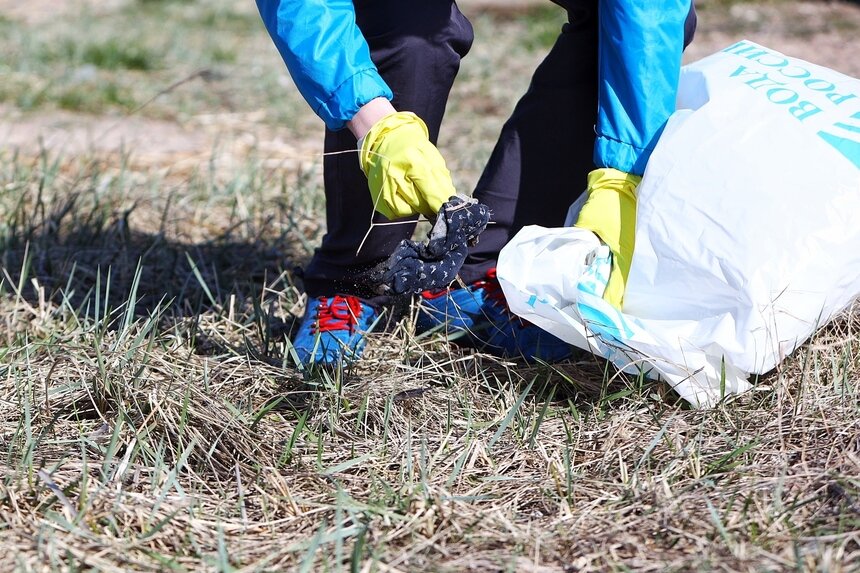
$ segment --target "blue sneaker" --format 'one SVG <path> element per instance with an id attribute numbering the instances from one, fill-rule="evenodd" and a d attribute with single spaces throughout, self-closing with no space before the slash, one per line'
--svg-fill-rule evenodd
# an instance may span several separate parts
<path id="1" fill-rule="evenodd" d="M 487 323 L 484 314 L 484 307 L 489 304 L 489 295 L 492 289 L 488 281 L 482 280 L 471 284 L 464 288 L 453 289 L 449 288 L 435 291 L 424 291 L 421 296 L 416 324 L 416 328 L 419 333 L 444 326 L 446 331 L 449 335 L 457 333 L 467 333 L 473 330 L 477 325 Z"/>
<path id="2" fill-rule="evenodd" d="M 422 293 L 416 325 L 418 331 L 422 332 L 443 326 L 448 335 L 466 335 L 467 339 L 477 347 L 499 356 L 515 357 L 521 356 L 530 361 L 538 359 L 549 362 L 561 361 L 571 356 L 571 345 L 513 314 L 508 307 L 494 269 L 490 269 L 486 277 L 463 288 Z"/>
<path id="3" fill-rule="evenodd" d="M 365 335 L 372 327 L 378 312 L 355 296 L 337 295 L 333 297 L 319 297 L 309 301 L 304 318 L 297 334 L 294 338 L 293 346 L 301 363 L 306 366 L 311 364 L 328 366 L 337 364 L 343 361 L 354 361 L 361 356 L 366 342 Z"/>

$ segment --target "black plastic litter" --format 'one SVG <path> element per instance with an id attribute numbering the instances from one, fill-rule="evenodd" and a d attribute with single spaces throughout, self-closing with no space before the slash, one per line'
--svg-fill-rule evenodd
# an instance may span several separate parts
<path id="1" fill-rule="evenodd" d="M 490 209 L 473 198 L 454 196 L 442 206 L 430 232 L 426 244 L 410 240 L 402 240 L 381 270 L 383 294 L 406 295 L 445 287 L 454 281 L 467 255 L 468 247 L 476 243 L 479 235 L 486 227 L 490 218 Z"/>

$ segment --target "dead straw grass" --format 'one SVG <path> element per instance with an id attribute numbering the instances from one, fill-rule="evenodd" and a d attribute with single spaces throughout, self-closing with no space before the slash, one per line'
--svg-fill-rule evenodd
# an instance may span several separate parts
<path id="1" fill-rule="evenodd" d="M 371 338 L 365 361 L 344 372 L 303 374 L 293 368 L 287 339 L 304 304 L 292 272 L 319 239 L 322 206 L 315 172 L 318 122 L 283 84 L 283 66 L 260 26 L 241 32 L 198 25 L 201 7 L 227 11 L 229 23 L 242 23 L 234 3 L 165 3 L 162 11 L 127 12 L 129 20 L 54 13 L 68 3 L 51 2 L 54 26 L 7 21 L 15 85 L 39 85 L 81 64 L 73 61 L 44 62 L 18 38 L 36 46 L 69 37 L 76 45 L 148 24 L 162 37 L 202 38 L 236 53 L 236 65 L 221 65 L 225 77 L 197 93 L 178 91 L 150 111 L 149 118 L 191 115 L 185 127 L 105 118 L 82 118 L 84 132 L 106 133 L 102 120 L 149 143 L 133 157 L 111 148 L 76 149 L 74 161 L 44 153 L 33 160 L 0 152 L 0 480 L 0 571 L 860 571 L 860 311 L 855 308 L 830 325 L 746 395 L 707 411 L 690 410 L 662 385 L 614 375 L 605 364 L 587 356 L 551 367 L 505 362 L 415 334 L 407 318 Z M 458 188 L 472 188 L 503 122 L 543 53 L 522 48 L 525 42 L 539 43 L 553 15 L 515 18 L 465 2 L 479 35 L 452 96 L 443 152 L 454 161 Z M 725 6 L 703 1 L 699 33 L 687 56 L 694 59 L 747 36 L 774 48 L 851 73 L 856 66 L 857 11 L 850 2 Z M 121 75 L 121 85 L 144 87 L 144 99 L 198 68 L 209 56 L 193 41 L 182 43 L 176 61 L 154 76 Z M 75 121 L 47 112 L 19 118 L 24 134 Z M 21 147 L 35 153 L 46 143 L 34 137 Z M 230 96 L 217 105 L 206 100 L 213 91 Z M 183 153 L 204 134 L 212 141 Z M 191 11 L 192 20 L 161 16 Z M 219 158 L 212 147 L 225 137 Z"/>
<path id="2" fill-rule="evenodd" d="M 371 338 L 365 361 L 345 371 L 301 373 L 292 367 L 287 337 L 303 304 L 286 260 L 301 260 L 314 236 L 295 224 L 311 208 L 300 196 L 290 205 L 276 204 L 252 169 L 241 176 L 245 226 L 220 205 L 206 221 L 222 233 L 187 241 L 187 223 L 201 207 L 146 199 L 146 177 L 107 171 L 99 164 L 12 163 L 0 207 L 5 227 L 0 312 L 5 328 L 0 340 L 0 451 L 5 455 L 0 486 L 0 569 L 28 571 L 318 571 L 615 571 L 856 571 L 860 565 L 860 312 L 855 308 L 830 325 L 746 395 L 711 410 L 690 410 L 660 384 L 612 375 L 605 364 L 587 355 L 553 367 L 505 362 L 415 334 L 408 316 Z M 279 220 L 261 215 L 281 210 Z"/>

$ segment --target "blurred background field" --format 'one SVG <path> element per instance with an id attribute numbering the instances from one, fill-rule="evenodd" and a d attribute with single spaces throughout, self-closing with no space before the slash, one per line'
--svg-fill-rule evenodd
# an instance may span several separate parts
<path id="1" fill-rule="evenodd" d="M 116 152 L 122 145 L 135 163 L 183 169 L 209 162 L 228 171 L 250 155 L 290 169 L 319 162 L 319 123 L 298 97 L 250 2 L 142 0 L 4 2 L 0 3 L 0 45 L 3 55 L 0 91 L 1 140 L 5 148 L 22 148 L 31 152 L 42 147 L 74 155 L 90 150 Z M 471 189 L 495 139 L 499 127 L 526 86 L 533 68 L 553 41 L 565 13 L 546 0 L 465 0 L 461 6 L 475 24 L 476 40 L 471 54 L 466 58 L 452 97 L 442 143 L 461 188 Z M 699 58 L 744 38 L 853 76 L 860 75 L 860 8 L 854 3 L 768 1 L 761 3 L 708 0 L 698 3 L 701 21 L 695 43 L 687 50 L 687 61 Z"/>
<path id="2" fill-rule="evenodd" d="M 322 234 L 321 127 L 291 83 L 252 2 L 143 0 L 0 2 L 0 387 L 0 570 L 30 571 L 464 571 L 860 571 L 860 338 L 856 308 L 827 328 L 747 395 L 708 411 L 690 410 L 661 384 L 615 374 L 605 363 L 584 354 L 564 364 L 527 366 L 452 347 L 436 336 L 415 336 L 409 317 L 371 338 L 366 361 L 343 372 L 302 374 L 293 367 L 288 338 L 305 302 L 294 268 L 306 261 Z M 546 0 L 462 0 L 477 36 L 451 97 L 440 144 L 460 190 L 472 189 L 502 124 L 564 21 L 564 12 Z M 860 5 L 853 2 L 821 2 L 704 0 L 699 5 L 699 31 L 685 58 L 690 62 L 743 38 L 860 77 Z"/>

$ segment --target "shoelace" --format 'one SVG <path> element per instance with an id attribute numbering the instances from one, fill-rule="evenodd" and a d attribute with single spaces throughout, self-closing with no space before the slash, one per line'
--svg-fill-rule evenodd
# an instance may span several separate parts
<path id="1" fill-rule="evenodd" d="M 318 298 L 320 303 L 317 309 L 316 321 L 312 327 L 312 333 L 344 330 L 353 331 L 357 323 L 357 318 L 362 312 L 361 302 L 358 298 L 351 296 L 341 296 L 337 295 L 330 299 L 323 296 Z"/>

